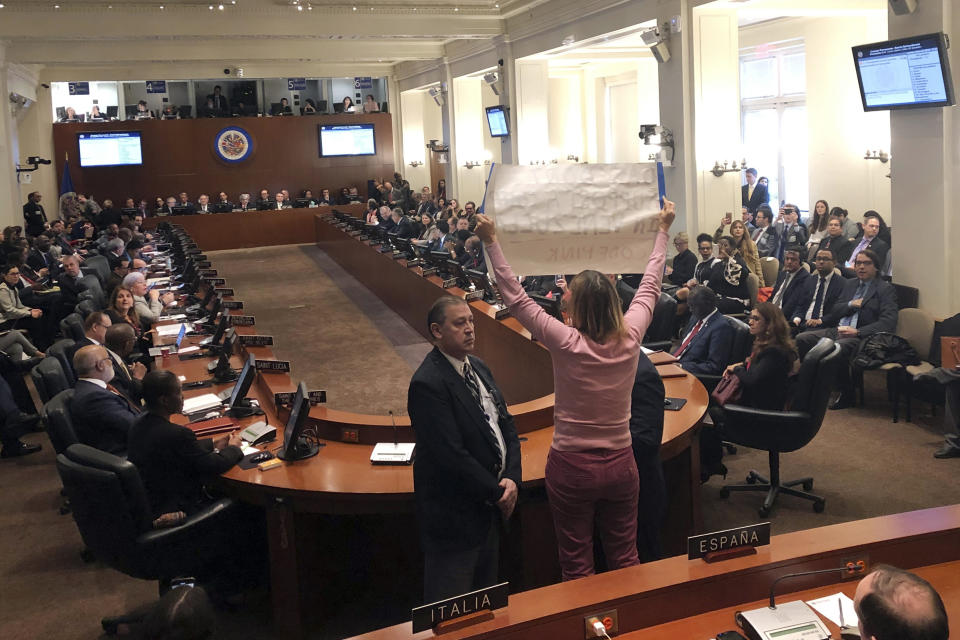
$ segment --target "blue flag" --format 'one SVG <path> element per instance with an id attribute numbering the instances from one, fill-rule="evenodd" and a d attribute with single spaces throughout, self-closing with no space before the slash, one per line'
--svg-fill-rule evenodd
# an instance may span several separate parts
<path id="1" fill-rule="evenodd" d="M 664 205 L 664 201 L 666 194 L 665 184 L 665 180 L 662 161 L 656 163 L 657 168 L 657 172 L 659 196 L 659 200 L 661 209 L 662 209 Z"/>
<path id="2" fill-rule="evenodd" d="M 76 195 L 70 173 L 68 156 L 65 161 L 60 190 L 59 205 L 60 218 L 65 219 L 70 211 L 75 208 Z"/>
<path id="3" fill-rule="evenodd" d="M 484 213 L 485 204 L 489 182 L 492 176 L 493 171 L 496 163 L 491 163 L 490 171 L 485 182 L 485 189 L 483 198 L 481 203 L 478 209 L 477 208 L 477 213 Z"/>

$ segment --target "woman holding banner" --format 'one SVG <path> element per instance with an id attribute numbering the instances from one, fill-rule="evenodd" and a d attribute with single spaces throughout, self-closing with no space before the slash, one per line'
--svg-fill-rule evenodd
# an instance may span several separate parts
<path id="1" fill-rule="evenodd" d="M 659 296 L 669 230 L 675 216 L 674 203 L 665 200 L 659 216 L 659 231 L 640 285 L 625 315 L 622 311 L 619 298 L 612 283 L 603 273 L 585 269 L 570 281 L 569 313 L 573 326 L 567 326 L 542 310 L 522 289 L 497 242 L 494 221 L 479 213 L 476 233 L 483 241 L 501 294 L 512 315 L 551 352 L 553 364 L 555 396 L 555 431 L 545 470 L 545 482 L 558 541 L 559 558 L 564 581 L 594 574 L 593 533 L 596 525 L 610 570 L 638 564 L 637 539 L 638 474 L 632 451 L 629 427 L 631 395 L 643 335 L 651 320 L 655 303 Z"/>

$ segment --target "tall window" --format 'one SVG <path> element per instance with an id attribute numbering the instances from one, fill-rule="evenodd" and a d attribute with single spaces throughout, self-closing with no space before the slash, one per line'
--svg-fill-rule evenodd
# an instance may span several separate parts
<path id="1" fill-rule="evenodd" d="M 742 49 L 740 53 L 741 112 L 744 152 L 749 165 L 756 168 L 759 176 L 769 178 L 770 206 L 776 211 L 781 200 L 795 203 L 803 210 L 809 209 L 805 55 L 803 42 L 796 40 L 783 42 Z"/>

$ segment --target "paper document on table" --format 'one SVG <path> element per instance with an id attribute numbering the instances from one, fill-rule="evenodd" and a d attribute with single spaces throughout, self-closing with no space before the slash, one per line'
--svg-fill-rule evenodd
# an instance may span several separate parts
<path id="1" fill-rule="evenodd" d="M 182 413 L 189 414 L 214 408 L 222 405 L 222 400 L 216 394 L 206 393 L 195 397 L 184 399 Z"/>
<path id="2" fill-rule="evenodd" d="M 184 323 L 175 323 L 177 324 L 162 325 L 156 326 L 157 334 L 162 337 L 165 336 L 177 336 L 179 333 Z M 186 323 L 186 330 L 188 331 L 192 330 L 192 326 L 190 323 Z"/>
<path id="3" fill-rule="evenodd" d="M 854 608 L 854 601 L 843 593 L 838 593 L 833 595 L 827 596 L 806 602 L 820 614 L 838 626 L 844 626 L 850 628 L 854 628 L 858 627 L 858 617 Z"/>
<path id="4" fill-rule="evenodd" d="M 201 350 L 199 346 L 194 345 L 192 346 L 183 347 L 178 350 L 178 354 L 184 354 L 193 352 Z"/>
<path id="5" fill-rule="evenodd" d="M 530 274 L 577 273 L 587 268 L 607 273 L 641 273 L 652 251 L 658 230 L 659 194 L 655 164 L 650 163 L 578 164 L 545 166 L 497 165 L 488 187 L 485 212 L 496 221 L 498 240 L 507 259 L 515 273 Z"/>

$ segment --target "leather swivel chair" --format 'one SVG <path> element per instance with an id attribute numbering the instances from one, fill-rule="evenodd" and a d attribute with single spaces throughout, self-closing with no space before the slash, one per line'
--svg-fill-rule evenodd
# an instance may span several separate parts
<path id="1" fill-rule="evenodd" d="M 676 319 L 677 300 L 670 295 L 662 292 L 654 307 L 652 318 L 643 339 L 643 347 L 654 350 L 670 350 Z"/>
<path id="2" fill-rule="evenodd" d="M 43 406 L 41 413 L 47 425 L 47 433 L 53 447 L 58 454 L 64 452 L 70 446 L 79 442 L 75 432 L 70 414 L 70 406 L 74 393 L 74 389 L 68 389 L 59 393 Z"/>
<path id="3" fill-rule="evenodd" d="M 727 485 L 722 488 L 721 497 L 728 497 L 731 491 L 763 491 L 767 494 L 758 512 L 762 518 L 768 516 L 779 494 L 786 494 L 812 501 L 814 511 L 820 513 L 825 508 L 825 499 L 809 492 L 813 487 L 813 478 L 809 477 L 783 482 L 780 477 L 780 454 L 795 451 L 807 445 L 818 433 L 824 417 L 835 378 L 841 362 L 839 345 L 828 338 L 822 338 L 804 357 L 794 388 L 790 409 L 782 411 L 758 409 L 730 403 L 724 407 L 725 419 L 722 436 L 725 440 L 744 446 L 768 451 L 770 473 L 769 480 L 754 470 L 749 471 L 745 484 Z M 803 490 L 795 489 L 802 484 Z"/>
<path id="4" fill-rule="evenodd" d="M 164 593 L 172 578 L 189 575 L 202 579 L 211 562 L 232 552 L 230 538 L 235 529 L 236 507 L 230 499 L 221 499 L 190 516 L 179 525 L 161 529 L 152 528 L 153 515 L 139 474 L 133 463 L 83 444 L 73 444 L 57 456 L 57 469 L 71 503 L 73 516 L 84 543 L 97 559 L 115 569 L 135 578 L 160 581 L 160 593 Z M 101 623 L 108 635 L 116 633 L 117 625 L 139 621 L 144 614 L 140 613 L 103 619 Z"/>
<path id="5" fill-rule="evenodd" d="M 48 348 L 46 352 L 48 356 L 55 357 L 60 363 L 69 387 L 75 386 L 76 379 L 69 355 L 75 343 L 73 339 L 60 339 Z"/>
<path id="6" fill-rule="evenodd" d="M 52 355 L 46 357 L 32 369 L 30 374 L 41 400 L 44 404 L 48 402 L 59 393 L 70 388 L 67 378 L 59 359 Z"/>
<path id="7" fill-rule="evenodd" d="M 105 295 L 99 279 L 96 275 L 84 275 L 78 282 L 82 290 L 79 299 L 89 299 L 93 301 L 97 308 L 103 308 L 106 306 Z"/>
<path id="8" fill-rule="evenodd" d="M 111 272 L 108 257 L 100 255 L 87 257 L 83 263 L 85 268 L 84 273 L 90 273 L 96 276 L 102 286 L 108 280 Z"/>
<path id="9" fill-rule="evenodd" d="M 60 329 L 63 336 L 74 341 L 78 341 L 83 340 L 85 336 L 84 329 L 84 317 L 75 312 L 67 315 L 60 322 Z"/>
<path id="10" fill-rule="evenodd" d="M 99 309 L 92 298 L 88 296 L 93 294 L 89 294 L 86 290 L 80 294 L 78 303 L 75 308 L 75 311 L 84 318 Z"/>

